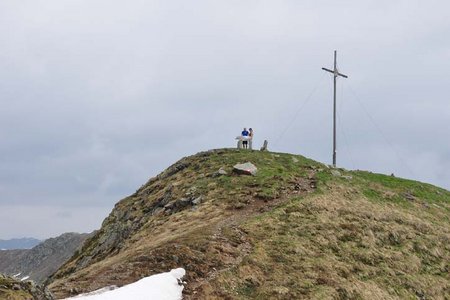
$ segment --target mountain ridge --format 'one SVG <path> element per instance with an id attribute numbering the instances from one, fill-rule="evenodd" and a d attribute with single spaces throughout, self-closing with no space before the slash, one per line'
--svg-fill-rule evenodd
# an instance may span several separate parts
<path id="1" fill-rule="evenodd" d="M 33 238 L 13 238 L 11 239 L 0 239 L 0 250 L 7 250 L 26 249 L 30 249 L 42 242 L 43 241 Z"/>
<path id="2" fill-rule="evenodd" d="M 321 163 L 293 154 L 225 149 L 216 149 L 183 158 L 146 183 L 133 194 L 118 202 L 97 233 L 64 265 L 47 282 L 50 289 L 58 298 L 94 290 L 107 285 L 125 285 L 146 276 L 180 267 L 187 269 L 184 299 L 235 299 L 274 298 L 283 299 L 334 298 L 340 299 L 363 298 L 395 298 L 422 297 L 443 298 L 450 290 L 449 278 L 450 244 L 450 193 L 443 189 L 419 182 L 369 172 L 332 169 Z M 258 169 L 256 176 L 244 176 L 233 171 L 233 165 L 251 161 Z"/>
<path id="3" fill-rule="evenodd" d="M 30 249 L 21 249 L 0 251 L 0 273 L 6 274 L 12 276 L 20 273 L 20 279 L 25 277 L 38 283 L 42 283 L 68 259 L 72 256 L 75 252 L 91 234 L 65 233 L 57 237 L 47 239 Z"/>

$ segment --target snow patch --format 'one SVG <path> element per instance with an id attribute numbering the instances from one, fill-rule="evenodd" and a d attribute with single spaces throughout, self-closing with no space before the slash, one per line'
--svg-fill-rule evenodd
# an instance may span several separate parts
<path id="1" fill-rule="evenodd" d="M 177 269 L 174 269 L 169 272 L 153 275 L 142 279 L 134 283 L 118 288 L 111 286 L 86 294 L 79 295 L 71 298 L 66 298 L 66 300 L 72 299 L 81 300 L 125 300 L 129 299 L 138 300 L 146 300 L 150 299 L 155 300 L 182 300 L 182 291 L 184 287 L 181 283 L 181 280 L 184 276 L 186 272 L 182 267 Z"/>
<path id="2" fill-rule="evenodd" d="M 21 277 L 21 281 L 24 281 L 29 279 L 30 277 L 31 276 L 26 276 L 22 278 Z"/>
<path id="3" fill-rule="evenodd" d="M 99 289 L 95 291 L 91 292 L 76 296 L 72 298 L 67 298 L 70 299 L 79 299 L 84 297 L 96 295 L 103 294 L 103 293 L 117 289 L 118 289 L 118 287 L 114 285 L 110 285 L 112 286 L 109 286 Z M 89 299 L 91 299 L 90 297 Z"/>

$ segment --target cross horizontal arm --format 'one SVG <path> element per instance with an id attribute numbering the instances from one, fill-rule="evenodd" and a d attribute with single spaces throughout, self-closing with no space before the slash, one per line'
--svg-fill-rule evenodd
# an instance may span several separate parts
<path id="1" fill-rule="evenodd" d="M 338 72 L 336 71 L 338 70 L 334 71 L 326 68 L 322 68 L 322 70 L 324 70 L 334 74 L 336 76 L 341 76 L 345 78 L 348 78 L 348 76 Z"/>

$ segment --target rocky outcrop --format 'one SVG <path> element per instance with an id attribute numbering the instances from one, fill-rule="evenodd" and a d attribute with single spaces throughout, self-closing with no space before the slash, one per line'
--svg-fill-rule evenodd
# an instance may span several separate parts
<path id="1" fill-rule="evenodd" d="M 0 251 L 0 272 L 9 275 L 18 275 L 19 278 L 27 277 L 31 280 L 41 283 L 44 281 L 53 273 L 68 259 L 69 259 L 82 244 L 90 234 L 65 233 L 55 238 L 48 239 L 31 249 L 23 250 L 8 250 Z"/>
<path id="2" fill-rule="evenodd" d="M 23 299 L 46 300 L 52 300 L 54 299 L 50 292 L 41 286 L 37 285 L 31 281 L 19 281 L 16 279 L 0 274 L 0 299 Z"/>

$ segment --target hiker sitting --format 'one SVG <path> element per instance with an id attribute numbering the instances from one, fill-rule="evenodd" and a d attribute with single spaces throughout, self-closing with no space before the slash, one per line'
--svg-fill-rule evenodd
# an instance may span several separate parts
<path id="1" fill-rule="evenodd" d="M 244 149 L 247 149 L 248 147 L 249 132 L 248 132 L 246 128 L 245 127 L 241 134 L 242 140 L 242 144 Z"/>

